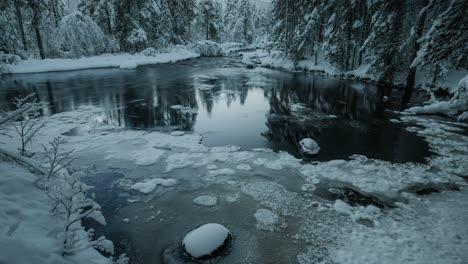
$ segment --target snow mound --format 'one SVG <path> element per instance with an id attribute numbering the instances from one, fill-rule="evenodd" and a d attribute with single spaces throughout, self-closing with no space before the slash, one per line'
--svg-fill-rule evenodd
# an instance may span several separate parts
<path id="1" fill-rule="evenodd" d="M 231 235 L 229 230 L 222 225 L 214 223 L 210 223 L 199 227 L 193 230 L 187 234 L 183 240 L 182 245 L 187 254 L 192 257 L 196 259 L 207 258 L 214 258 L 213 254 L 220 249 L 226 244 L 228 244 L 228 240 Z"/>
<path id="2" fill-rule="evenodd" d="M 218 200 L 217 197 L 207 195 L 203 195 L 198 197 L 193 200 L 194 203 L 202 206 L 211 207 L 216 205 Z"/>
<path id="3" fill-rule="evenodd" d="M 137 68 L 137 64 L 136 63 L 132 61 L 127 61 L 129 62 L 125 62 L 119 65 L 121 66 L 118 68 L 123 69 L 133 69 Z"/>
<path id="4" fill-rule="evenodd" d="M 164 187 L 171 187 L 177 185 L 177 180 L 173 179 L 169 179 L 155 178 L 157 179 L 148 180 L 138 183 L 135 184 L 130 187 L 130 189 L 140 192 L 144 194 L 148 194 L 154 191 L 158 185 L 160 185 Z"/>
<path id="5" fill-rule="evenodd" d="M 319 145 L 313 139 L 307 138 L 300 141 L 299 144 L 303 153 L 307 155 L 315 155 L 319 153 L 320 149 Z"/>

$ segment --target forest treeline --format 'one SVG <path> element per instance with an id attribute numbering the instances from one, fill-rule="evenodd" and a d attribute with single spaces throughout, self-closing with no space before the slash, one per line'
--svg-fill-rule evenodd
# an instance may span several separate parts
<path id="1" fill-rule="evenodd" d="M 323 57 L 333 66 L 342 72 L 348 72 L 369 64 L 368 74 L 380 81 L 390 83 L 401 80 L 409 87 L 414 87 L 416 70 L 423 66 L 429 72 L 433 83 L 451 69 L 468 68 L 468 0 L 273 0 L 270 7 L 258 8 L 252 0 L 230 0 L 223 5 L 213 0 L 3 0 L 0 4 L 0 52 L 19 55 L 23 58 L 42 58 L 91 56 L 107 52 L 139 52 L 149 47 L 160 49 L 171 45 L 206 39 L 218 42 L 240 42 L 260 45 L 264 48 L 279 50 L 286 56 L 297 62 L 307 58 L 319 63 L 319 58 Z"/>

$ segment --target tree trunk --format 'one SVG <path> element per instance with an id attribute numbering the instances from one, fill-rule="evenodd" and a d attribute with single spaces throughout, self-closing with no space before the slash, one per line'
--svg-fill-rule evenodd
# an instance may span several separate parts
<path id="1" fill-rule="evenodd" d="M 24 30 L 24 26 L 22 13 L 20 5 L 19 0 L 15 0 L 15 4 L 16 14 L 18 21 L 19 29 L 22 40 L 24 50 L 27 51 L 27 43 Z"/>
<path id="2" fill-rule="evenodd" d="M 432 6 L 433 0 L 429 4 L 428 0 L 423 0 L 424 7 L 422 9 L 415 26 L 415 32 L 412 38 L 412 53 L 411 55 L 413 59 L 417 57 L 417 53 L 420 48 L 420 44 L 418 41 L 422 36 L 424 29 L 426 18 L 428 11 Z M 416 75 L 416 70 L 417 70 L 415 65 L 411 65 L 407 75 L 405 89 L 406 99 L 402 100 L 402 103 L 406 103 L 403 101 L 408 101 L 411 96 L 412 92 L 414 88 Z"/>
<path id="3" fill-rule="evenodd" d="M 56 28 L 58 28 L 59 24 L 59 18 L 58 13 L 56 0 L 52 0 L 51 2 L 52 6 L 52 11 L 54 15 L 54 20 Z"/>
<path id="4" fill-rule="evenodd" d="M 35 32 L 38 46 L 41 59 L 45 59 L 45 54 L 43 45 L 42 40 L 41 32 L 40 31 L 39 18 L 36 16 L 38 16 L 35 12 L 33 20 L 33 25 Z"/>
<path id="5" fill-rule="evenodd" d="M 110 35 L 112 35 L 112 28 L 110 16 L 109 7 L 107 3 L 106 3 L 105 7 L 106 19 L 108 31 L 109 36 Z"/>

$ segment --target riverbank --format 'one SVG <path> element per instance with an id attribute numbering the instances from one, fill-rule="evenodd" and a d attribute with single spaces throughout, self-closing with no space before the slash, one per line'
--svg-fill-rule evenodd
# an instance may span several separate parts
<path id="1" fill-rule="evenodd" d="M 258 49 L 250 52 L 240 52 L 243 57 L 242 62 L 243 63 L 248 66 L 259 66 L 263 67 L 283 70 L 293 72 L 306 72 L 324 75 L 328 75 L 345 79 L 352 79 L 375 84 L 393 85 L 395 86 L 402 87 L 405 85 L 400 81 L 390 84 L 380 83 L 375 77 L 368 73 L 371 64 L 363 64 L 353 70 L 346 72 L 341 71 L 334 67 L 325 59 L 323 54 L 320 54 L 317 59 L 317 63 L 315 63 L 315 58 L 312 57 L 306 58 L 300 61 L 295 65 L 292 59 L 286 58 L 278 51 L 267 51 L 262 49 Z M 459 70 L 451 70 L 447 72 L 443 78 L 439 78 L 435 86 L 438 89 L 446 91 L 452 94 L 456 91 L 459 82 L 464 76 L 468 75 L 468 70 L 464 69 Z M 424 69 L 417 70 L 415 87 L 424 87 L 427 80 L 432 80 L 432 77 L 428 71 Z"/>
<path id="2" fill-rule="evenodd" d="M 1 173 L 0 188 L 0 210 L 2 217 L 0 217 L 0 247 L 3 251 L 0 255 L 0 263 L 18 264 L 29 263 L 40 263 L 61 264 L 65 263 L 74 264 L 80 264 L 84 263 L 95 264 L 109 264 L 113 263 L 111 259 L 104 257 L 91 247 L 87 247 L 83 244 L 84 250 L 68 256 L 62 256 L 63 246 L 63 235 L 65 220 L 61 215 L 53 212 L 53 200 L 47 196 L 45 192 L 38 189 L 34 183 L 38 176 L 31 173 L 25 169 L 12 162 L 0 160 L 0 169 Z M 87 235 L 84 230 L 83 234 Z"/>
<path id="3" fill-rule="evenodd" d="M 80 58 L 78 59 L 50 59 L 40 60 L 36 59 L 22 60 L 15 64 L 9 65 L 6 73 L 15 74 L 51 72 L 57 72 L 103 68 L 113 68 L 130 69 L 145 65 L 171 63 L 200 57 L 200 54 L 188 50 L 180 49 L 172 52 L 156 54 L 153 56 L 148 56 L 141 54 L 131 54 L 127 53 L 117 54 L 105 54 L 97 56 Z"/>

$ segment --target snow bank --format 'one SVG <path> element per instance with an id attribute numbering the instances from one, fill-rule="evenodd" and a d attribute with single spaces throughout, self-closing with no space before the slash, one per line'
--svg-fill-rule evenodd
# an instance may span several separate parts
<path id="1" fill-rule="evenodd" d="M 77 59 L 50 59 L 40 60 L 32 59 L 20 61 L 16 64 L 9 67 L 9 73 L 31 73 L 48 72 L 67 71 L 88 69 L 101 68 L 116 68 L 129 69 L 144 65 L 170 63 L 199 57 L 199 54 L 186 50 L 178 50 L 170 53 L 153 54 L 155 56 L 147 56 L 140 54 L 129 54 L 125 53 L 121 54 L 105 54 L 98 56 L 89 57 Z"/>
<path id="2" fill-rule="evenodd" d="M 300 61 L 295 65 L 292 59 L 286 57 L 279 51 L 274 50 L 270 51 L 259 49 L 252 52 L 241 52 L 242 57 L 243 55 L 242 63 L 249 65 L 259 65 L 270 68 L 281 69 L 288 71 L 297 71 L 316 72 L 330 74 L 336 74 L 339 72 L 322 56 L 321 56 L 316 66 L 315 63 L 315 58 L 307 58 Z"/>
<path id="3" fill-rule="evenodd" d="M 419 106 L 413 107 L 405 111 L 415 114 L 442 114 L 452 116 L 458 116 L 460 121 L 466 120 L 468 109 L 468 74 L 459 82 L 458 87 L 453 97 L 450 101 L 438 102 L 429 105 L 423 106 Z"/>
<path id="4" fill-rule="evenodd" d="M 229 230 L 220 224 L 210 223 L 202 226 L 193 230 L 187 234 L 183 240 L 182 244 L 186 252 L 191 256 L 195 258 L 209 257 L 217 250 L 223 246 L 226 242 L 230 235 Z"/>
<path id="5" fill-rule="evenodd" d="M 61 253 L 63 249 L 62 233 L 64 228 L 64 223 L 57 214 L 52 214 L 53 201 L 42 191 L 37 188 L 33 183 L 37 176 L 16 165 L 0 161 L 0 169 L 1 173 L 0 186 L 0 228 L 0 246 L 1 250 L 0 259 L 0 263 L 18 264 L 29 263 L 67 263 L 112 264 L 111 260 L 102 256 L 95 250 L 91 248 L 84 251 L 78 252 L 72 256 L 62 257 Z"/>

